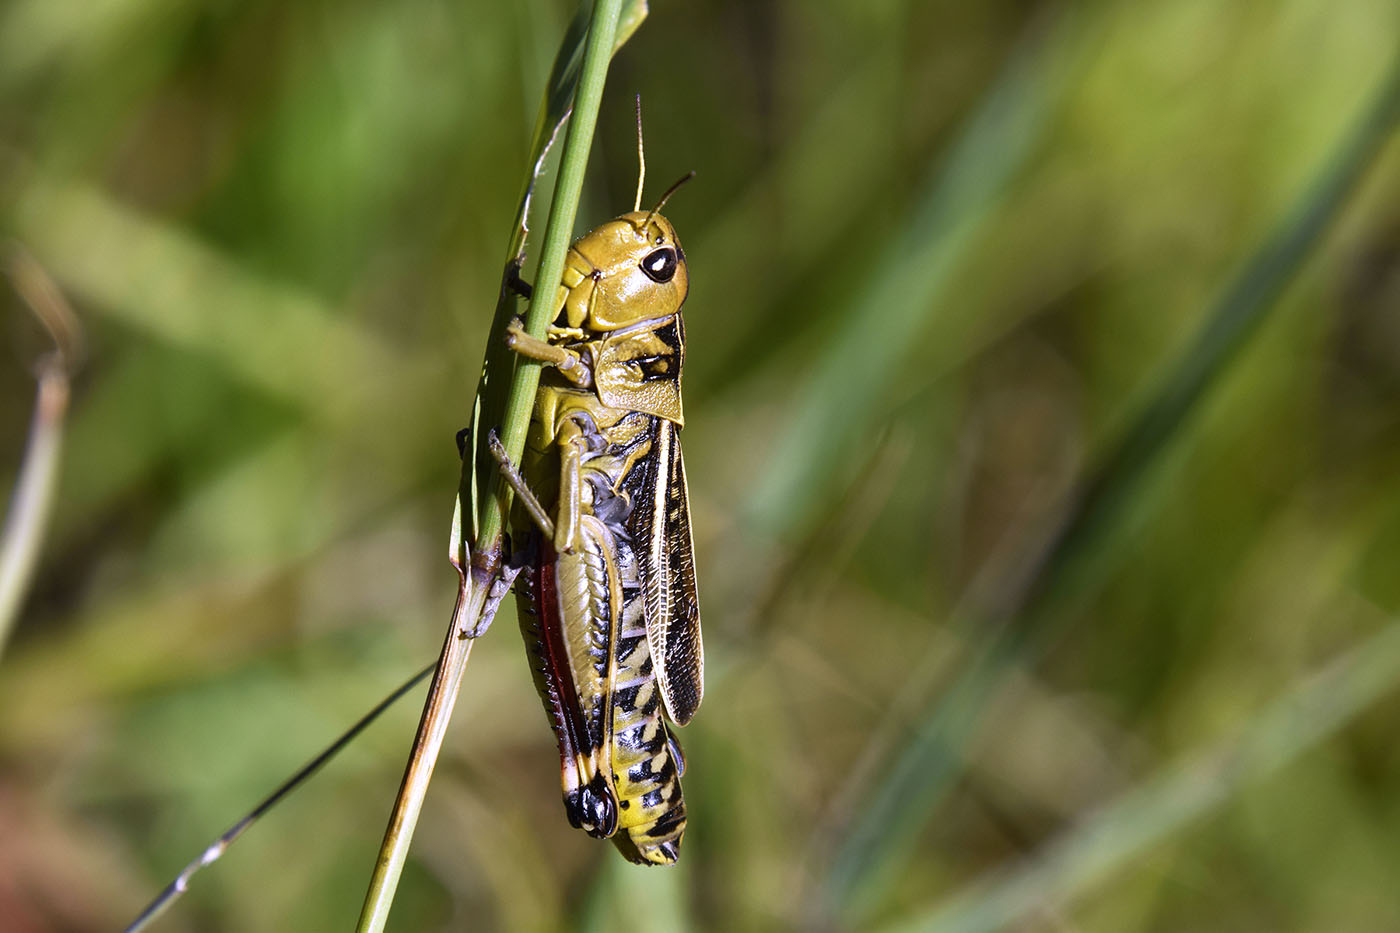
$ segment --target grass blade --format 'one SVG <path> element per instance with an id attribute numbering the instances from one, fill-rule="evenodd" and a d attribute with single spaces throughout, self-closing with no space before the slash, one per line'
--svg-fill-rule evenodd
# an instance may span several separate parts
<path id="1" fill-rule="evenodd" d="M 390 707 L 431 674 L 437 665 L 430 665 L 416 674 L 379 702 L 338 738 L 298 770 L 274 791 L 230 827 L 184 868 L 179 874 L 141 913 L 123 932 L 136 933 L 145 929 L 185 892 L 194 874 L 218 860 L 236 840 L 262 816 L 316 773 Z"/>
<path id="2" fill-rule="evenodd" d="M 996 206 L 1009 180 L 1025 163 L 1040 137 L 1062 82 L 1051 60 L 1062 50 L 1059 31 L 1049 36 L 1037 36 L 1019 49 L 967 125 L 953 149 L 916 195 L 913 211 L 874 269 L 859 299 L 830 338 L 810 380 L 799 396 L 803 401 L 774 450 L 769 467 L 749 500 L 747 511 L 761 529 L 777 535 L 800 525 L 829 497 L 837 473 L 852 466 L 846 456 L 869 427 L 868 413 L 881 401 L 923 331 L 952 274 Z"/>
<path id="3" fill-rule="evenodd" d="M 33 575 L 53 502 L 61 456 L 63 433 L 70 392 L 70 378 L 81 354 L 82 333 L 74 313 L 51 278 L 27 252 L 14 245 L 7 266 L 15 288 L 54 341 L 55 350 L 39 362 L 37 376 L 38 388 L 28 443 L 0 540 L 0 654 L 7 642 Z"/>
<path id="4" fill-rule="evenodd" d="M 1244 786 L 1262 781 L 1331 736 L 1393 691 L 1400 679 L 1400 624 L 1392 623 L 1268 704 L 1236 738 L 1204 751 L 1158 775 L 1084 819 L 1014 870 L 969 887 L 948 903 L 934 906 L 888 928 L 888 932 L 968 933 L 1006 929 L 1047 904 L 1057 906 L 1101 882 L 1129 861 L 1228 801 Z"/>
<path id="5" fill-rule="evenodd" d="M 357 929 L 365 933 L 377 933 L 384 928 L 425 795 L 476 636 L 484 630 L 504 594 L 498 574 L 505 505 L 494 481 L 478 488 L 472 457 L 464 457 L 462 481 L 454 515 L 450 553 L 460 575 L 460 588 L 452 620 L 410 757 L 365 899 Z M 592 9 L 572 111 L 534 282 L 534 295 L 525 324 L 531 334 L 542 337 L 562 274 L 565 255 L 572 232 L 610 58 L 615 50 L 622 0 L 599 0 Z M 519 461 L 539 376 L 539 364 L 520 361 L 515 367 L 501 422 L 501 440 L 512 459 Z M 472 497 L 475 534 L 469 539 L 463 521 L 462 490 Z M 483 408 L 480 400 L 474 409 L 473 428 L 477 444 L 483 439 L 480 418 Z M 504 324 L 498 312 L 492 337 Z"/>
<path id="6" fill-rule="evenodd" d="M 590 14 L 589 4 L 581 4 L 563 39 L 553 64 L 527 156 L 530 168 L 523 185 L 507 246 L 507 257 L 472 414 L 469 443 L 463 454 L 471 469 L 464 469 L 458 497 L 471 504 L 471 536 L 476 541 L 488 540 L 480 534 L 482 491 L 490 489 L 494 482 L 494 461 L 482 448 L 485 432 L 480 426 L 482 412 L 500 413 L 507 405 L 507 395 L 514 390 L 511 383 L 493 375 L 514 372 L 516 361 L 505 347 L 505 328 L 514 316 L 518 294 L 506 286 L 509 279 L 520 272 L 525 258 L 525 241 L 528 234 L 528 216 L 535 186 L 544 170 L 546 157 L 572 111 L 582 69 L 584 42 Z M 614 54 L 628 41 L 648 14 L 647 0 L 625 0 L 620 10 L 612 49 Z M 465 549 L 453 558 L 461 561 Z"/>
<path id="7" fill-rule="evenodd" d="M 837 850 L 823 885 L 829 908 L 859 910 L 885 867 L 906 853 L 960 771 L 962 752 L 988 699 L 1013 661 L 1020 660 L 1062 615 L 1054 604 L 1073 577 L 1081 577 L 1087 550 L 1117 518 L 1194 409 L 1264 320 L 1281 292 L 1305 260 L 1394 129 L 1400 110 L 1400 67 L 1400 62 L 1294 207 L 1226 289 L 1200 331 L 1132 425 L 1060 513 L 1064 516 L 1043 544 L 997 591 L 996 603 L 973 612 L 968 630 L 985 634 L 962 673 L 944 695 L 934 701 L 897 760 L 878 770 L 883 782 L 865 797 L 865 805 Z"/>

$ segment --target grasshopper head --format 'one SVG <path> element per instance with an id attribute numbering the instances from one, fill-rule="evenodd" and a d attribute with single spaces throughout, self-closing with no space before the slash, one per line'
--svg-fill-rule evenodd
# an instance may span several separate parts
<path id="1" fill-rule="evenodd" d="M 640 322 L 668 317 L 678 312 L 688 293 L 688 277 L 685 256 L 671 223 L 658 212 L 633 211 L 601 225 L 575 242 L 572 251 L 592 269 L 593 287 L 587 303 L 587 316 L 584 326 L 595 331 L 612 331 Z"/>

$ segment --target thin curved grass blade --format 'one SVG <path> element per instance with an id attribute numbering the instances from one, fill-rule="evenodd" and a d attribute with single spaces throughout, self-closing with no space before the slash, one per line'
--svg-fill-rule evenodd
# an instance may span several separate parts
<path id="1" fill-rule="evenodd" d="M 383 699 L 345 732 L 290 777 L 286 781 L 233 824 L 182 870 L 152 901 L 126 929 L 123 933 L 139 933 L 163 913 L 187 890 L 192 878 L 197 872 L 218 860 L 237 839 L 268 811 L 313 776 L 389 708 L 432 673 L 437 664 L 432 664 L 421 670 Z"/>
<path id="2" fill-rule="evenodd" d="M 0 654 L 2 654 L 34 574 L 55 495 L 70 388 L 70 377 L 82 354 L 82 333 L 75 314 L 50 276 L 26 251 L 16 245 L 9 250 L 7 269 L 17 291 L 53 340 L 55 349 L 39 362 L 36 375 L 38 387 L 28 441 L 0 538 Z"/>

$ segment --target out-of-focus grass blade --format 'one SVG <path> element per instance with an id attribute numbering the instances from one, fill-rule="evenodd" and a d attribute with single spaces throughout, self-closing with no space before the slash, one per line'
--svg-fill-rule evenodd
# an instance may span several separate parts
<path id="1" fill-rule="evenodd" d="M 1232 798 L 1242 787 L 1265 779 L 1341 729 L 1395 689 L 1400 679 L 1400 623 L 1393 623 L 1286 692 L 1260 712 L 1238 736 L 1161 773 L 1075 825 L 1017 868 L 970 887 L 949 903 L 929 907 L 888 928 L 888 933 L 915 931 L 934 933 L 970 933 L 1008 929 L 1039 908 L 1059 906 L 1106 878 L 1146 850 Z"/>
<path id="2" fill-rule="evenodd" d="M 974 613 L 972 631 L 993 633 L 978 646 L 952 686 L 935 701 L 895 762 L 878 770 L 884 781 L 864 798 L 865 804 L 836 853 L 822 888 L 832 908 L 858 910 L 884 869 L 906 853 L 959 772 L 962 752 L 985 703 L 1013 659 L 1023 659 L 1032 639 L 1043 638 L 1050 622 L 1064 615 L 1048 611 L 1050 591 L 1061 592 L 1070 570 L 1088 555 L 1089 546 L 1111 525 L 1196 406 L 1266 315 L 1393 131 L 1400 112 L 1400 60 L 1383 82 L 1373 106 L 1367 108 L 1294 208 L 1232 282 L 1193 341 L 1139 415 L 1069 503 L 1056 530 L 996 594 L 996 607 Z"/>
<path id="3" fill-rule="evenodd" d="M 127 3 L 100 3 L 81 7 L 59 7 L 41 0 L 21 0 L 7 5 L 0 13 L 0 82 L 7 86 L 18 85 L 45 67 L 52 67 L 55 61 L 90 53 L 94 48 L 129 46 L 132 36 L 149 29 L 150 20 L 193 17 L 198 6 L 178 0 L 139 0 Z"/>
<path id="4" fill-rule="evenodd" d="M 423 398 L 428 386 L 413 359 L 304 292 L 250 273 L 234 258 L 174 226 L 146 216 L 87 186 L 35 179 L 18 198 L 14 217 L 21 236 L 73 294 L 89 299 L 94 310 L 109 313 L 127 325 L 215 360 L 248 384 L 292 403 L 313 419 L 347 429 L 364 424 L 366 411 L 387 403 L 380 395 L 381 386 L 403 387 L 399 398 Z"/>
<path id="5" fill-rule="evenodd" d="M 747 183 L 744 192 L 723 202 L 721 214 L 693 236 L 693 255 L 705 268 L 731 270 L 750 307 L 775 309 L 810 276 L 880 194 L 883 179 L 876 173 L 844 173 L 843 184 L 832 184 L 827 175 L 834 166 L 878 163 L 889 144 L 877 135 L 850 134 L 847 128 L 866 121 L 897 120 L 899 115 L 887 104 L 883 109 L 887 116 L 872 116 L 873 102 L 888 94 L 889 76 L 905 38 L 901 28 L 891 28 L 891 36 L 809 110 L 791 135 L 780 139 L 775 153 Z M 715 327 L 701 314 L 692 326 L 697 344 L 707 350 L 686 362 L 687 391 L 745 392 L 745 376 L 761 378 L 771 357 L 782 353 L 793 323 L 776 314 L 743 315 Z M 780 260 L 754 256 L 753 230 L 762 230 L 775 211 L 793 218 Z M 832 307 L 833 319 L 843 309 Z"/>
<path id="6" fill-rule="evenodd" d="M 1062 536 L 1051 545 L 1052 563 L 1038 576 L 1047 582 L 1061 566 L 1123 506 L 1126 495 L 1135 487 L 1144 469 L 1151 465 L 1216 378 L 1226 370 L 1238 350 L 1266 319 L 1268 312 L 1346 202 L 1352 190 L 1395 129 L 1400 113 L 1400 61 L 1400 57 L 1382 83 L 1375 98 L 1290 212 L 1226 290 L 1190 346 L 1185 350 L 1165 381 L 1086 484 L 1073 518 L 1064 524 Z"/>
<path id="7" fill-rule="evenodd" d="M 1006 186 L 1036 146 L 1063 85 L 1062 52 L 1070 31 L 1063 21 L 1051 32 L 1021 46 L 967 125 L 945 161 L 924 184 L 908 217 L 831 338 L 799 396 L 801 403 L 772 453 L 769 468 L 746 507 L 760 528 L 776 535 L 802 525 L 828 494 L 837 477 L 852 465 L 846 455 L 871 427 L 869 417 L 916 348 L 955 269 L 993 211 Z"/>
<path id="8" fill-rule="evenodd" d="M 600 861 L 577 927 L 578 933 L 607 933 L 634 925 L 636 921 L 635 904 L 646 904 L 647 924 L 655 929 L 685 933 L 693 928 L 686 900 L 690 871 L 685 860 L 668 870 L 657 872 L 641 869 L 608 852 L 609 857 Z"/>
<path id="9" fill-rule="evenodd" d="M 0 539 L 0 653 L 2 653 L 31 580 L 50 513 L 59 466 L 72 370 L 81 356 L 82 334 L 75 315 L 50 277 L 30 255 L 16 246 L 11 249 L 5 265 L 16 289 L 54 341 L 55 350 L 39 363 L 37 374 L 38 388 L 28 442 Z"/>

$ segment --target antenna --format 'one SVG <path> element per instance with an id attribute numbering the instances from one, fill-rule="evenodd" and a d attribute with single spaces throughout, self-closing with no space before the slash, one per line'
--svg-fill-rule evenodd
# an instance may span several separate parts
<path id="1" fill-rule="evenodd" d="M 689 181 L 695 177 L 695 171 L 692 170 L 678 180 L 669 187 L 657 203 L 648 214 L 641 225 L 641 230 L 645 231 L 652 218 L 666 202 L 673 193 L 685 183 Z"/>
<path id="2" fill-rule="evenodd" d="M 638 92 L 635 99 L 638 159 L 639 165 L 639 171 L 636 195 L 634 203 L 634 211 L 639 211 L 642 197 L 645 174 L 645 161 L 643 139 L 641 103 L 641 96 Z"/>

